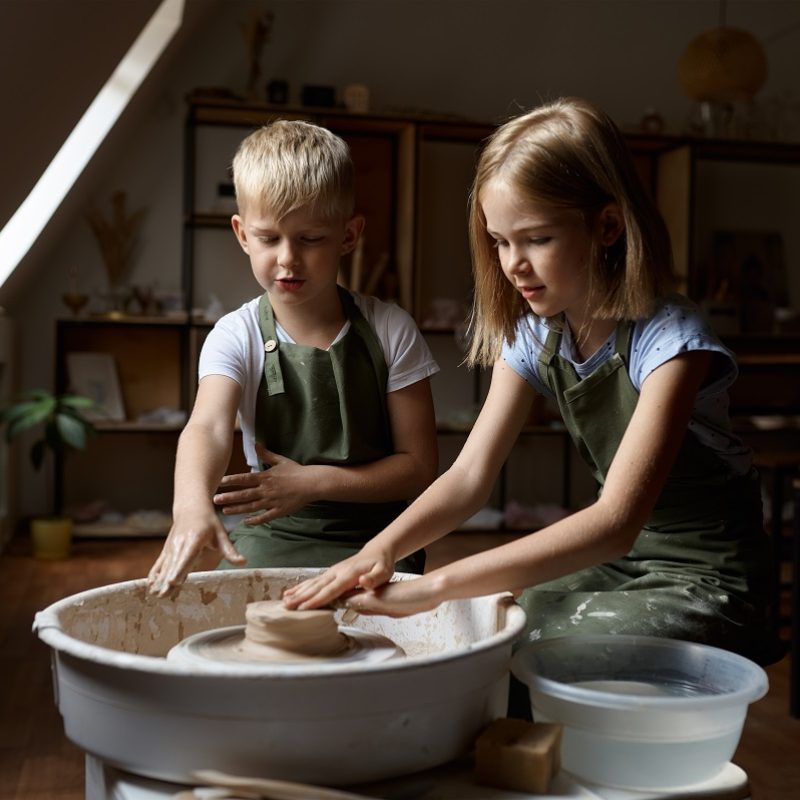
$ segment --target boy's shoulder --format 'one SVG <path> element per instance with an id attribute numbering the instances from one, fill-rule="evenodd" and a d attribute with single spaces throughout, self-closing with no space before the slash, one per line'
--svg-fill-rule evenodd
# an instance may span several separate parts
<path id="1" fill-rule="evenodd" d="M 243 325 L 249 325 L 254 321 L 258 323 L 259 304 L 260 296 L 247 301 L 237 308 L 226 313 L 216 321 L 215 327 L 239 327 Z"/>
<path id="2" fill-rule="evenodd" d="M 372 295 L 366 295 L 355 292 L 350 292 L 359 310 L 371 326 L 376 329 L 384 327 L 405 327 L 410 326 L 417 327 L 410 313 L 395 303 L 382 300 Z"/>

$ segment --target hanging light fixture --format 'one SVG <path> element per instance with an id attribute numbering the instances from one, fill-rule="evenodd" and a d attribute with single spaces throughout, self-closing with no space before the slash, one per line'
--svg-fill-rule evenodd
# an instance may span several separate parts
<path id="1" fill-rule="evenodd" d="M 701 33 L 690 42 L 681 56 L 678 65 L 678 78 L 683 91 L 693 100 L 701 102 L 726 103 L 751 100 L 766 81 L 768 69 L 766 55 L 759 41 L 750 32 L 726 26 L 726 1 L 720 0 L 720 23 L 718 27 Z"/>

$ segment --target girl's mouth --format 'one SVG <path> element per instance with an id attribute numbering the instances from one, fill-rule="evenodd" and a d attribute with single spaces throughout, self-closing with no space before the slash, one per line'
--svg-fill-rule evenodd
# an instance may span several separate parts
<path id="1" fill-rule="evenodd" d="M 518 288 L 523 297 L 527 300 L 538 298 L 544 291 L 545 286 L 526 287 L 528 286 L 520 286 Z"/>

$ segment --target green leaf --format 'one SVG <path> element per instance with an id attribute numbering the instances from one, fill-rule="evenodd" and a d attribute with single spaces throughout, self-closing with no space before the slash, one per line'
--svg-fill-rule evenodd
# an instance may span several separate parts
<path id="1" fill-rule="evenodd" d="M 55 426 L 63 443 L 75 449 L 80 450 L 84 449 L 86 445 L 87 435 L 87 429 L 84 421 L 68 414 L 60 413 L 55 414 Z"/>
<path id="2" fill-rule="evenodd" d="M 61 397 L 59 401 L 59 405 L 72 409 L 85 409 L 96 408 L 95 402 L 90 398 L 85 396 L 70 394 L 66 394 Z"/>
<path id="3" fill-rule="evenodd" d="M 0 418 L 0 422 L 6 424 L 6 440 L 11 441 L 24 431 L 41 423 L 47 419 L 57 406 L 54 398 L 44 398 L 44 399 L 24 401 L 6 409 Z"/>

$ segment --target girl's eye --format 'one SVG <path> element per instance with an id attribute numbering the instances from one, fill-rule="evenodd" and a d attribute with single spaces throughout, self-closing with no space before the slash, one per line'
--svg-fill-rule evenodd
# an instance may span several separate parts
<path id="1" fill-rule="evenodd" d="M 492 246 L 496 249 L 499 249 L 508 245 L 507 241 L 499 239 L 495 239 Z"/>
<path id="2" fill-rule="evenodd" d="M 542 237 L 534 237 L 529 240 L 531 244 L 538 246 L 544 245 L 548 243 L 552 240 L 552 237 L 548 236 Z"/>

